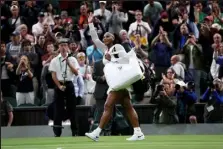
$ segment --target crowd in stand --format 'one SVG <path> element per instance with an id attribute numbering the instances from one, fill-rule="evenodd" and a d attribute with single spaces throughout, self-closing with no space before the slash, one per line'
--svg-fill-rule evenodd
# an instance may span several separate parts
<path id="1" fill-rule="evenodd" d="M 4 99 L 8 101 L 14 106 L 32 105 L 31 106 L 47 105 L 53 102 L 54 98 L 54 88 L 55 86 L 48 68 L 51 61 L 58 53 L 58 41 L 62 38 L 69 38 L 69 46 L 70 54 L 76 58 L 80 66 L 80 72 L 78 77 L 73 80 L 75 87 L 75 93 L 78 100 L 78 104 L 85 105 L 94 105 L 94 89 L 96 83 L 92 76 L 94 73 L 94 63 L 103 59 L 103 54 L 102 49 L 98 48 L 92 41 L 88 24 L 88 17 L 92 12 L 94 16 L 93 22 L 99 38 L 105 42 L 110 38 L 114 38 L 114 43 L 119 43 L 125 48 L 126 52 L 133 50 L 137 53 L 138 58 L 142 60 L 148 67 L 154 64 L 158 87 L 151 95 L 152 101 L 140 101 L 140 103 L 155 103 L 161 105 L 161 109 L 155 114 L 159 117 L 163 113 L 165 123 L 185 122 L 185 110 L 191 121 L 196 121 L 194 114 L 194 104 L 197 102 L 207 101 L 207 116 L 213 110 L 219 115 L 218 111 L 216 110 L 223 101 L 223 45 L 222 41 L 223 29 L 223 22 L 222 3 L 216 0 L 204 1 L 195 0 L 187 1 L 179 1 L 175 0 L 167 1 L 157 1 L 151 0 L 143 2 L 139 1 L 131 2 L 114 1 L 76 2 L 61 1 L 43 2 L 32 0 L 28 0 L 24 2 L 12 1 L 1 1 L 1 49 L 0 53 L 1 61 L 1 90 Z M 166 116 L 169 112 L 178 115 L 178 119 L 176 119 Z M 107 31 L 114 36 L 106 36 Z M 220 122 L 219 118 L 213 122 Z M 10 112 L 12 108 L 8 108 Z"/>

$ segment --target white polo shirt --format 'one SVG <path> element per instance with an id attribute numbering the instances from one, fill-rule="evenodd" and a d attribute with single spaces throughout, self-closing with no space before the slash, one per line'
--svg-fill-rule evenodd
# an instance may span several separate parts
<path id="1" fill-rule="evenodd" d="M 39 22 L 35 24 L 32 26 L 32 32 L 34 36 L 38 36 L 43 33 L 43 24 Z"/>
<path id="2" fill-rule="evenodd" d="M 151 33 L 151 29 L 148 23 L 143 21 L 142 20 L 140 24 L 143 24 L 149 31 L 149 33 L 144 29 L 145 28 L 141 26 L 140 28 L 142 37 L 146 37 L 146 40 L 148 38 L 148 34 L 150 34 Z M 128 33 L 129 37 L 131 34 L 135 34 L 136 30 L 137 30 L 138 24 L 139 23 L 135 22 L 131 24 L 130 24 Z"/>
<path id="3" fill-rule="evenodd" d="M 66 61 L 63 61 L 64 59 L 60 53 L 58 56 L 53 59 L 52 60 L 49 67 L 49 71 L 54 72 L 56 72 L 57 79 L 60 81 L 64 81 L 64 78 L 63 77 L 65 73 L 66 65 Z M 74 74 L 71 70 L 69 66 L 67 65 L 66 77 L 65 81 L 73 81 L 75 75 Z M 79 65 L 77 59 L 74 57 L 69 57 L 68 60 L 74 68 L 78 69 L 79 71 Z"/>

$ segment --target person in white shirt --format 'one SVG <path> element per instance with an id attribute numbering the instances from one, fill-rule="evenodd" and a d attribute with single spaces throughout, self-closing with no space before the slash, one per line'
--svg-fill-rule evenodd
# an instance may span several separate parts
<path id="1" fill-rule="evenodd" d="M 45 16 L 43 12 L 40 12 L 38 16 L 38 23 L 34 24 L 32 27 L 32 34 L 36 37 L 42 34 L 43 32 L 43 24 L 45 19 L 44 16 Z"/>
<path id="2" fill-rule="evenodd" d="M 98 17 L 100 20 L 103 26 L 106 27 L 106 19 L 107 21 L 110 16 L 111 16 L 111 12 L 110 11 L 106 9 L 106 1 L 99 1 L 100 7 L 100 8 L 94 11 L 94 16 Z"/>
<path id="3" fill-rule="evenodd" d="M 52 74 L 52 78 L 56 86 L 55 91 L 55 102 L 54 125 L 53 129 L 55 136 L 56 137 L 60 137 L 62 132 L 62 121 L 65 120 L 70 119 L 71 123 L 71 125 L 72 135 L 75 136 L 76 134 L 75 113 L 76 115 L 76 97 L 75 95 L 73 82 L 74 76 L 78 76 L 78 73 L 79 65 L 76 59 L 68 54 L 69 49 L 68 46 L 68 39 L 64 39 L 62 38 L 59 42 L 59 49 L 60 53 L 57 57 L 53 58 L 51 62 L 49 68 L 49 72 L 50 70 Z M 66 115 L 63 114 L 65 111 Z"/>
<path id="4" fill-rule="evenodd" d="M 148 23 L 143 21 L 142 20 L 142 12 L 140 10 L 136 10 L 135 12 L 135 16 L 136 22 L 135 22 L 131 24 L 130 25 L 128 33 L 129 36 L 131 41 L 135 42 L 136 37 L 135 36 L 135 35 L 140 34 L 142 44 L 145 46 L 149 45 L 148 44 L 148 36 L 151 32 L 151 29 Z"/>

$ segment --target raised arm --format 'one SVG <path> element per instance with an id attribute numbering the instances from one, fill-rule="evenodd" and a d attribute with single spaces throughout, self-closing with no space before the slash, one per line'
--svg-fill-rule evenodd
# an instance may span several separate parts
<path id="1" fill-rule="evenodd" d="M 90 14 L 88 20 L 89 24 L 90 34 L 92 40 L 98 49 L 101 49 L 104 54 L 107 49 L 106 45 L 100 40 L 96 31 L 93 22 L 92 24 L 93 18 L 93 14 Z"/>

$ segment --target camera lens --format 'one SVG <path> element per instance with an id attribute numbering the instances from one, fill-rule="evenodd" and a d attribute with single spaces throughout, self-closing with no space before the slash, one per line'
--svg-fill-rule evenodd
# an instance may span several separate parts
<path id="1" fill-rule="evenodd" d="M 175 87 L 176 90 L 179 90 L 180 89 L 180 85 L 177 84 Z"/>

